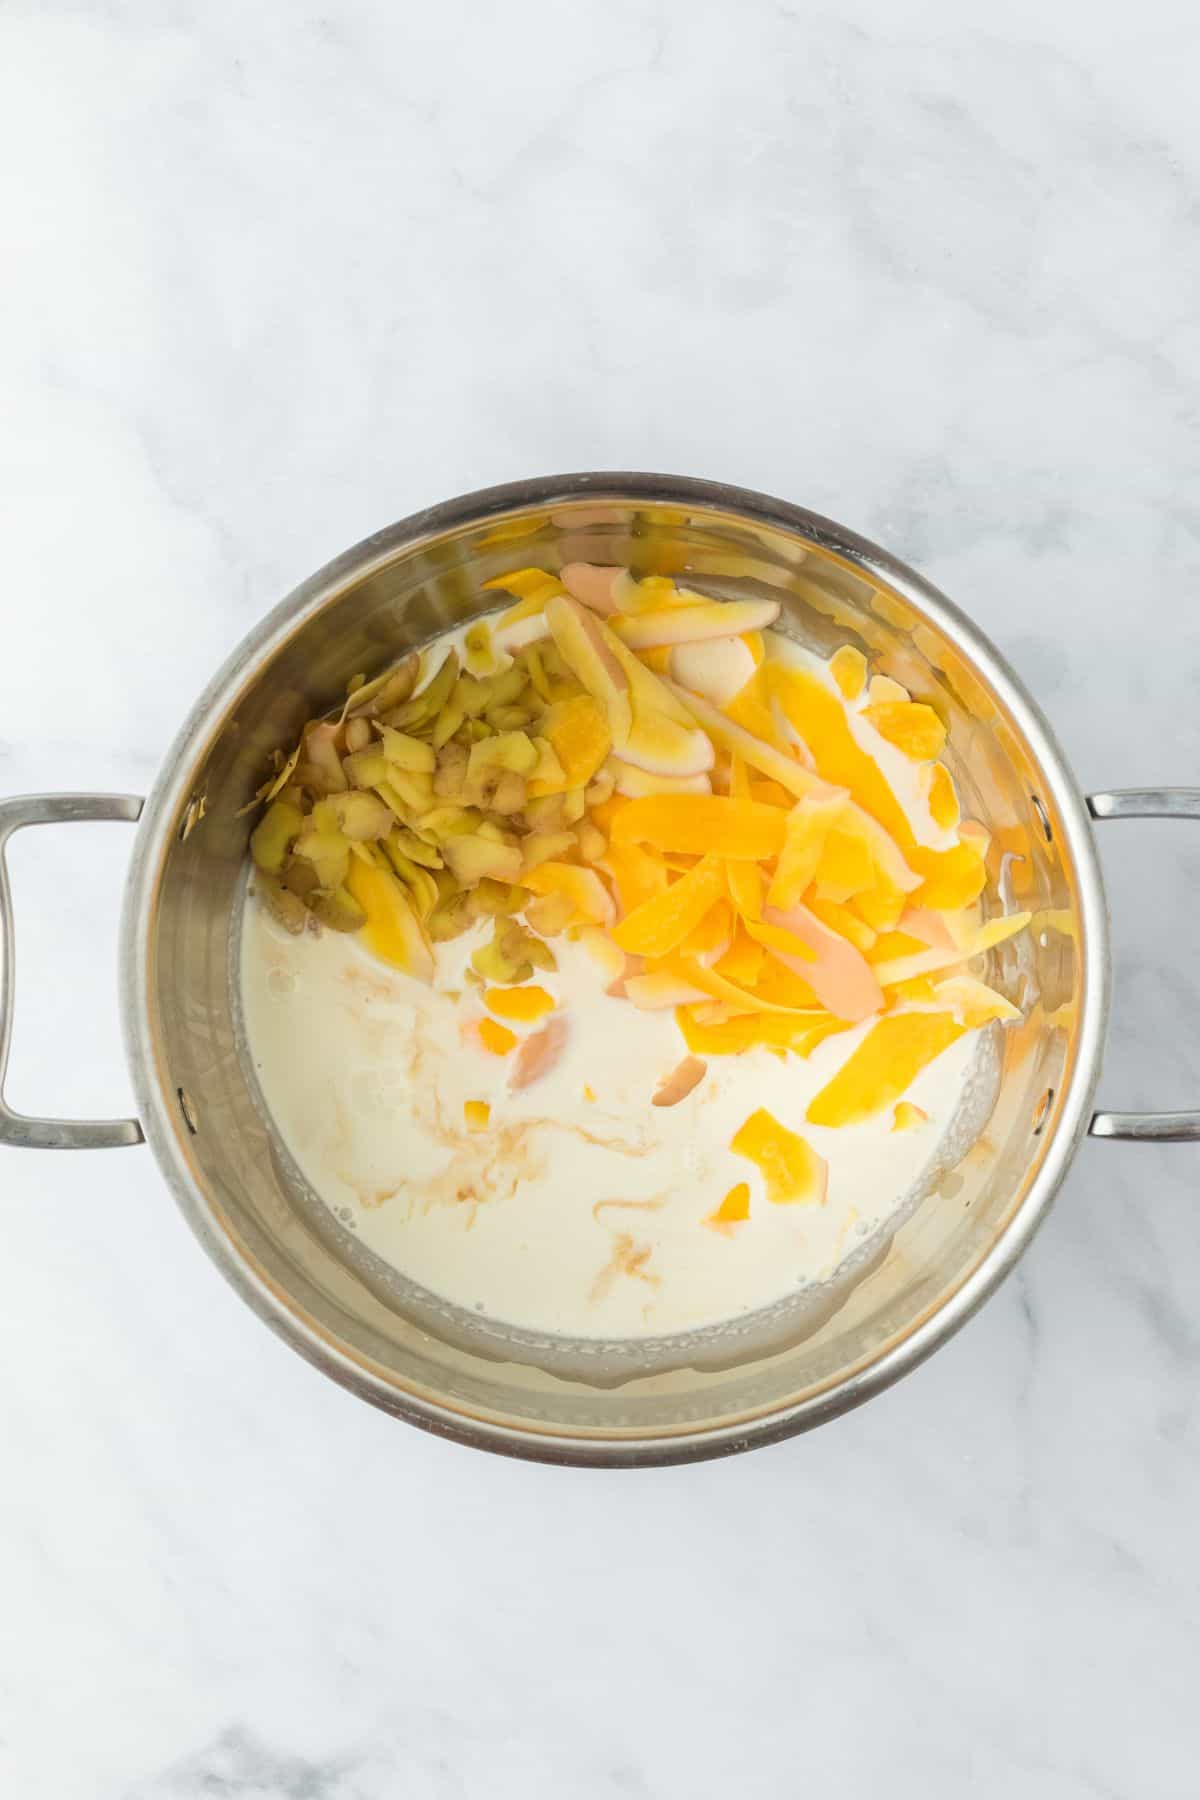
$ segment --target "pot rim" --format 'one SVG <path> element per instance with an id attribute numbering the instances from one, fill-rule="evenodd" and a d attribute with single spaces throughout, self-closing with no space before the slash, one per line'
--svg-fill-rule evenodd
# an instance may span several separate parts
<path id="1" fill-rule="evenodd" d="M 1087 807 L 1046 718 L 1004 658 L 967 616 L 927 579 L 878 546 L 834 521 L 787 502 L 724 483 L 650 473 L 596 471 L 523 480 L 470 492 L 411 515 L 369 536 L 302 582 L 252 629 L 207 683 L 171 745 L 142 814 L 126 889 L 121 928 L 120 985 L 124 1041 L 140 1117 L 157 1161 L 189 1225 L 224 1275 L 258 1315 L 306 1359 L 347 1389 L 386 1411 L 464 1444 L 549 1463 L 614 1467 L 655 1466 L 705 1459 L 780 1440 L 853 1409 L 913 1369 L 961 1328 L 1013 1268 L 1044 1218 L 1088 1125 L 1105 1040 L 1110 988 L 1109 924 L 1102 877 Z M 750 1419 L 640 1436 L 591 1430 L 578 1434 L 514 1425 L 399 1386 L 366 1357 L 337 1342 L 232 1239 L 191 1168 L 180 1109 L 156 1076 L 150 975 L 157 891 L 173 825 L 190 796 L 195 770 L 245 677 L 344 586 L 430 539 L 517 509 L 567 506 L 580 500 L 659 503 L 739 514 L 756 524 L 796 532 L 880 579 L 923 611 L 979 668 L 1027 740 L 1058 814 L 1076 879 L 1083 927 L 1075 1050 L 1045 1156 L 1018 1210 L 953 1294 L 872 1360 L 813 1395 Z"/>

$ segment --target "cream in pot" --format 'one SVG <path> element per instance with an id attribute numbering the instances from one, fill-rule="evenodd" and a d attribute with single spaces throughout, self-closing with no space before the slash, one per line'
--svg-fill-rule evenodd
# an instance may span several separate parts
<path id="1" fill-rule="evenodd" d="M 139 1121 L 42 1121 L 0 1109 L 3 1141 L 69 1147 L 137 1142 L 143 1130 L 190 1225 L 221 1270 L 266 1322 L 327 1374 L 387 1411 L 471 1444 L 550 1461 L 635 1466 L 724 1454 L 808 1428 L 867 1399 L 921 1361 L 968 1318 L 1026 1248 L 1089 1125 L 1104 1036 L 1109 974 L 1107 921 L 1089 810 L 1046 722 L 995 648 L 944 596 L 910 569 L 847 529 L 789 504 L 718 484 L 649 475 L 599 474 L 548 478 L 463 497 L 383 530 L 308 580 L 262 622 L 213 679 L 182 728 L 141 818 L 127 892 L 122 951 L 122 1008 Z M 238 815 L 258 785 L 269 749 L 342 694 L 347 678 L 476 615 L 481 582 L 527 563 L 555 568 L 572 559 L 688 574 L 721 596 L 768 592 L 782 601 L 786 630 L 824 653 L 851 635 L 879 668 L 942 712 L 965 805 L 1020 864 L 1021 904 L 1043 917 L 1026 974 L 1026 1021 L 1006 1034 L 993 1107 L 977 1144 L 883 1245 L 873 1265 L 823 1315 L 798 1317 L 766 1339 L 748 1336 L 717 1346 L 693 1333 L 666 1367 L 604 1348 L 570 1367 L 555 1366 L 538 1334 L 453 1333 L 438 1314 L 379 1286 L 352 1235 L 319 1227 L 280 1142 L 263 1117 L 255 1080 L 241 1049 L 233 999 L 248 818 Z M 0 802 L 0 847 L 15 828 L 55 819 L 137 817 L 137 800 L 87 795 Z M 1094 799 L 1095 817 L 1198 816 L 1200 797 L 1188 789 Z M 1198 1136 L 1197 1116 L 1098 1115 L 1099 1135 Z M 12 912 L 0 883 L 0 1064 L 11 1027 Z"/>

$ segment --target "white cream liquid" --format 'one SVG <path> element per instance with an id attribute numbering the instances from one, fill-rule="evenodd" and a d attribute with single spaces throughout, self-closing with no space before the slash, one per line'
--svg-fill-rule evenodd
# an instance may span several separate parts
<path id="1" fill-rule="evenodd" d="M 290 937 L 251 898 L 245 908 L 241 953 L 243 1015 L 250 1056 L 275 1127 L 314 1193 L 379 1259 L 447 1301 L 511 1326 L 576 1338 L 625 1338 L 683 1332 L 737 1318 L 826 1280 L 922 1186 L 968 1090 L 980 1033 L 968 1033 L 922 1072 L 906 1095 L 929 1115 L 926 1125 L 893 1133 L 891 1108 L 865 1125 L 829 1130 L 805 1122 L 806 1106 L 862 1039 L 869 1024 L 829 1039 L 807 1061 L 759 1050 L 709 1059 L 706 1078 L 671 1109 L 651 1106 L 655 1086 L 687 1055 L 672 1013 L 642 1013 L 602 992 L 604 977 L 586 951 L 562 937 L 553 941 L 559 971 L 537 976 L 568 1017 L 569 1037 L 563 1058 L 543 1080 L 516 1094 L 507 1087 L 512 1060 L 485 1052 L 471 1031 L 484 1009 L 462 974 L 486 928 L 441 947 L 432 989 L 373 960 L 354 939 L 328 932 Z M 728 1148 L 739 1126 L 760 1106 L 804 1136 L 829 1165 L 828 1192 L 822 1205 L 770 1205 L 757 1167 Z M 731 1187 L 744 1180 L 751 1189 L 751 1217 L 726 1235 L 704 1223 Z M 490 1125 L 478 1136 L 465 1129 L 464 1102 L 490 1102 Z"/>

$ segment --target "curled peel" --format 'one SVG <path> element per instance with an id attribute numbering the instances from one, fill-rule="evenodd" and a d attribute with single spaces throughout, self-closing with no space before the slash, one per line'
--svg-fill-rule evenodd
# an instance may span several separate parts
<path id="1" fill-rule="evenodd" d="M 682 954 L 696 958 L 704 967 L 717 967 L 732 944 L 734 933 L 734 915 L 728 899 L 722 894 L 680 945 Z"/>
<path id="2" fill-rule="evenodd" d="M 700 601 L 696 604 L 646 611 L 617 620 L 614 628 L 625 644 L 635 650 L 678 645 L 739 636 L 746 631 L 758 630 L 773 624 L 779 613 L 779 602 L 748 600 L 744 601 Z"/>
<path id="3" fill-rule="evenodd" d="M 762 871 L 756 864 L 743 860 L 731 859 L 726 861 L 726 877 L 730 898 L 735 910 L 744 921 L 756 920 L 760 918 L 764 901 L 765 879 Z"/>
<path id="4" fill-rule="evenodd" d="M 643 903 L 625 917 L 612 933 L 615 943 L 625 952 L 652 957 L 664 957 L 681 945 L 725 892 L 723 863 L 714 855 L 708 855 L 672 885 Z"/>
<path id="5" fill-rule="evenodd" d="M 806 743 L 789 721 L 777 698 L 772 697 L 770 701 L 770 712 L 774 725 L 775 736 L 783 746 L 786 746 L 805 768 L 815 771 L 816 765 L 815 760 Z"/>
<path id="6" fill-rule="evenodd" d="M 485 591 L 503 591 L 515 595 L 519 603 L 531 611 L 543 608 L 547 600 L 564 591 L 564 584 L 558 577 L 543 569 L 535 567 L 524 567 L 492 578 L 481 584 Z"/>
<path id="7" fill-rule="evenodd" d="M 740 755 L 747 764 L 781 785 L 797 798 L 830 792 L 830 785 L 786 753 L 752 732 L 698 695 L 671 683 L 671 689 L 719 749 Z"/>
<path id="8" fill-rule="evenodd" d="M 614 638 L 614 648 L 629 677 L 633 717 L 629 735 L 617 748 L 622 758 L 650 773 L 685 776 L 705 773 L 713 767 L 715 756 L 713 743 L 704 730 L 699 728 L 662 679 L 647 668 L 636 655 Z"/>
<path id="9" fill-rule="evenodd" d="M 345 879 L 345 886 L 367 917 L 361 932 L 362 940 L 368 950 L 382 961 L 425 982 L 432 981 L 434 970 L 433 954 L 404 887 L 395 874 L 381 867 L 351 857 Z"/>
<path id="10" fill-rule="evenodd" d="M 790 733 L 780 732 L 776 711 L 771 701 L 766 668 L 759 664 L 749 680 L 721 709 L 726 720 L 782 753 L 795 741 Z M 811 759 L 806 749 L 800 759 L 807 767 L 811 767 Z"/>
<path id="11" fill-rule="evenodd" d="M 562 895 L 573 904 L 576 917 L 581 923 L 610 926 L 616 917 L 611 896 L 594 870 L 569 863 L 547 861 L 520 876 L 521 885 L 538 895 Z"/>
<path id="12" fill-rule="evenodd" d="M 674 1106 L 687 1097 L 704 1078 L 707 1072 L 707 1065 L 702 1059 L 690 1054 L 678 1064 L 658 1085 L 650 1103 L 657 1108 Z"/>
<path id="13" fill-rule="evenodd" d="M 669 576 L 651 574 L 636 580 L 625 572 L 624 577 L 614 589 L 621 614 L 632 615 L 674 607 L 683 607 L 702 602 L 704 597 L 684 589 L 679 589 Z"/>
<path id="14" fill-rule="evenodd" d="M 668 884 L 668 871 L 661 855 L 638 844 L 615 844 L 610 841 L 606 854 L 597 865 L 612 883 L 622 915 L 627 915 L 646 900 L 664 891 Z"/>
<path id="15" fill-rule="evenodd" d="M 943 945 L 875 965 L 875 975 L 880 984 L 890 988 L 907 981 L 953 967 L 996 946 L 1024 930 L 1030 921 L 1030 913 L 1018 913 L 989 921 L 959 942 L 951 940 L 948 947 Z"/>
<path id="16" fill-rule="evenodd" d="M 327 794 L 345 790 L 348 784 L 338 752 L 339 727 L 334 723 L 320 722 L 309 726 L 304 735 L 303 761 L 312 769 L 319 771 Z"/>
<path id="17" fill-rule="evenodd" d="M 789 1018 L 773 1015 L 737 1014 L 725 1019 L 701 1018 L 702 1006 L 686 1005 L 677 1010 L 676 1019 L 688 1048 L 701 1055 L 738 1055 L 758 1046 L 777 1052 L 790 1052 L 805 1058 L 826 1038 L 848 1028 L 842 1023 L 817 1010 L 804 1017 Z"/>
<path id="18" fill-rule="evenodd" d="M 559 594 L 546 603 L 546 618 L 556 646 L 568 666 L 587 691 L 601 706 L 607 718 L 612 743 L 619 748 L 626 742 L 632 725 L 633 715 L 629 677 L 616 651 L 620 646 L 600 620 L 577 601 Z"/>
<path id="19" fill-rule="evenodd" d="M 710 779 L 707 773 L 688 775 L 666 775 L 649 773 L 635 765 L 614 757 L 609 761 L 615 776 L 616 792 L 627 798 L 643 798 L 658 794 L 689 793 L 708 793 L 712 792 Z"/>
<path id="20" fill-rule="evenodd" d="M 828 1169 L 824 1161 L 802 1137 L 785 1127 L 766 1109 L 759 1109 L 748 1118 L 731 1141 L 731 1150 L 755 1163 L 763 1175 L 768 1199 L 773 1204 L 822 1204 L 826 1198 Z"/>
<path id="21" fill-rule="evenodd" d="M 560 1061 L 567 1042 L 568 1028 L 565 1016 L 557 1013 L 540 1031 L 522 1041 L 509 1078 L 509 1087 L 514 1090 L 521 1090 L 546 1077 Z"/>
<path id="22" fill-rule="evenodd" d="M 829 782 L 847 789 L 858 806 L 878 824 L 900 858 L 907 858 L 914 839 L 908 817 L 874 758 L 856 741 L 842 700 L 816 677 L 800 669 L 771 664 L 767 669 L 771 694 L 779 701 L 787 717 L 809 747 L 820 774 Z"/>
<path id="23" fill-rule="evenodd" d="M 807 907 L 800 905 L 782 913 L 768 907 L 764 912 L 764 922 L 791 931 L 806 943 L 813 955 L 811 960 L 792 962 L 784 955 L 781 960 L 812 987 L 822 1005 L 832 1014 L 847 1021 L 857 1022 L 880 1010 L 883 1005 L 882 985 L 877 974 L 859 950 L 817 918 Z"/>
<path id="24" fill-rule="evenodd" d="M 762 1000 L 768 1000 L 778 1005 L 801 1010 L 825 1012 L 811 984 L 798 972 L 805 967 L 805 960 L 788 957 L 777 951 L 765 952 L 765 961 L 757 979 L 753 984 L 753 991 Z"/>
<path id="25" fill-rule="evenodd" d="M 629 580 L 624 568 L 614 566 L 594 565 L 584 562 L 573 562 L 563 566 L 561 573 L 562 583 L 573 598 L 602 616 L 609 616 L 617 610 L 618 602 L 616 596 L 622 585 Z"/>
<path id="26" fill-rule="evenodd" d="M 809 1016 L 812 1009 L 769 1000 L 760 991 L 742 987 L 718 974 L 716 970 L 707 968 L 696 959 L 677 954 L 664 960 L 662 967 L 673 974 L 681 981 L 713 999 L 728 1003 L 739 1012 L 756 1013 L 760 1012 L 792 1017 Z"/>
<path id="27" fill-rule="evenodd" d="M 1007 1022 L 1020 1019 L 1022 1015 L 1019 1008 L 981 981 L 969 976 L 961 975 L 947 978 L 934 984 L 934 993 L 937 1003 L 948 1008 L 965 1029 L 976 1029 L 994 1021 Z"/>
<path id="28" fill-rule="evenodd" d="M 277 874 L 282 867 L 288 851 L 303 829 L 305 821 L 300 808 L 282 800 L 272 802 L 251 835 L 250 842 L 251 855 L 257 867 L 265 873 Z"/>
<path id="29" fill-rule="evenodd" d="M 655 970 L 648 973 L 627 977 L 624 982 L 624 995 L 640 1010 L 654 1011 L 670 1009 L 705 1000 L 705 991 L 686 979 L 684 975 L 666 970 Z"/>
<path id="30" fill-rule="evenodd" d="M 778 854 L 785 837 L 785 817 L 779 809 L 757 802 L 714 795 L 691 795 L 652 796 L 629 802 L 614 819 L 611 834 L 613 844 L 651 843 L 662 852 L 704 855 L 707 851 L 723 857 L 756 862 Z"/>
<path id="31" fill-rule="evenodd" d="M 562 595 L 547 602 L 546 615 L 558 649 L 571 670 L 607 713 L 613 746 L 624 760 L 653 773 L 688 775 L 705 772 L 713 763 L 712 745 L 659 679 L 638 660 L 605 623 L 574 600 Z"/>
<path id="32" fill-rule="evenodd" d="M 875 930 L 860 919 L 849 906 L 822 898 L 819 887 L 809 897 L 807 904 L 810 910 L 819 921 L 839 936 L 844 938 L 857 950 L 870 960 L 878 935 Z"/>
<path id="33" fill-rule="evenodd" d="M 805 796 L 796 803 L 787 816 L 785 839 L 768 892 L 768 901 L 773 907 L 785 910 L 798 903 L 818 873 L 828 837 L 836 820 L 843 814 L 848 796 L 841 790 L 830 790 L 829 794 Z"/>
<path id="34" fill-rule="evenodd" d="M 964 1029 L 949 1012 L 914 1012 L 887 1015 L 877 1022 L 834 1077 L 810 1103 L 806 1117 L 816 1125 L 838 1127 L 864 1122 L 897 1101 L 924 1067 L 962 1036 Z"/>

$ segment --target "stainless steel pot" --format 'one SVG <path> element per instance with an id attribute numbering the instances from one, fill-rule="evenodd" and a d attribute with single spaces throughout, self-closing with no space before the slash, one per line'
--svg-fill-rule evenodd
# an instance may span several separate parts
<path id="1" fill-rule="evenodd" d="M 1091 1112 L 1105 1036 L 1111 951 L 1092 819 L 1200 816 L 1200 789 L 1081 796 L 1044 719 L 996 650 L 952 604 L 910 569 L 837 524 L 776 500 L 716 484 L 648 475 L 586 474 L 516 484 L 465 496 L 389 527 L 333 562 L 272 611 L 217 674 L 182 727 L 150 799 L 82 794 L 12 799 L 0 804 L 0 1090 L 11 1032 L 14 923 L 2 856 L 8 836 L 25 825 L 81 819 L 140 820 L 121 930 L 123 1027 L 141 1117 L 112 1122 L 27 1119 L 0 1102 L 0 1143 L 50 1149 L 150 1144 L 186 1218 L 210 1255 L 255 1311 L 310 1361 L 348 1388 L 394 1414 L 470 1444 L 552 1462 L 644 1466 L 729 1453 L 806 1429 L 863 1401 L 915 1366 L 965 1321 L 1016 1262 L 1041 1220 L 1082 1137 L 1200 1139 L 1200 1114 L 1138 1115 Z M 269 749 L 340 696 L 347 679 L 481 610 L 480 582 L 510 568 L 576 560 L 632 564 L 640 573 L 681 571 L 717 594 L 769 592 L 783 600 L 785 627 L 819 649 L 852 640 L 949 721 L 949 756 L 970 812 L 989 825 L 1022 904 L 1039 914 L 1033 930 L 999 954 L 992 978 L 1023 1002 L 1025 1022 L 1002 1033 L 996 1098 L 981 1138 L 898 1231 L 880 1259 L 822 1319 L 731 1363 L 698 1353 L 685 1365 L 587 1376 L 485 1339 L 474 1343 L 397 1304 L 318 1228 L 259 1109 L 237 1041 L 231 947 L 250 820 L 236 816 L 260 779 Z"/>

